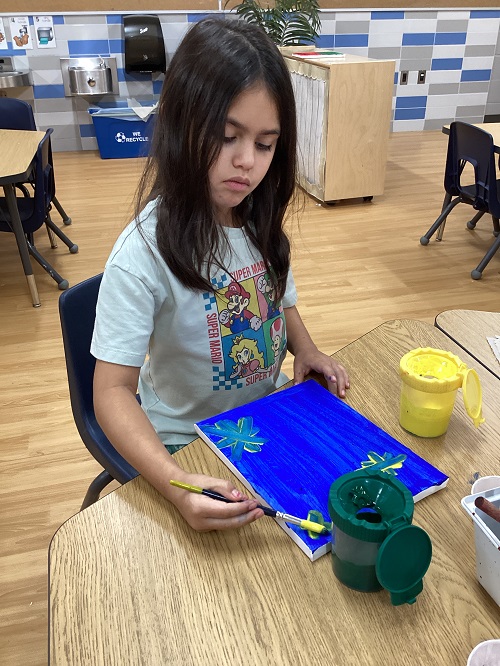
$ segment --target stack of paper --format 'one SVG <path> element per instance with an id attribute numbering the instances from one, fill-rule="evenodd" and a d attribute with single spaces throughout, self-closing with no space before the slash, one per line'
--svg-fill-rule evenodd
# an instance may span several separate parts
<path id="1" fill-rule="evenodd" d="M 498 362 L 500 363 L 500 335 L 498 335 L 494 337 L 487 337 L 487 339 L 493 351 Z"/>

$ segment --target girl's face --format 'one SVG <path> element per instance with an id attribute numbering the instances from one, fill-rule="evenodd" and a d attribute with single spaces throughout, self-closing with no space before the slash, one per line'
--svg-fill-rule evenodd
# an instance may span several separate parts
<path id="1" fill-rule="evenodd" d="M 221 225 L 232 226 L 232 209 L 256 188 L 265 176 L 273 158 L 280 131 L 278 111 L 273 100 L 264 86 L 258 85 L 243 91 L 230 106 L 226 122 L 224 143 L 218 158 L 209 171 L 209 182 L 212 202 Z"/>

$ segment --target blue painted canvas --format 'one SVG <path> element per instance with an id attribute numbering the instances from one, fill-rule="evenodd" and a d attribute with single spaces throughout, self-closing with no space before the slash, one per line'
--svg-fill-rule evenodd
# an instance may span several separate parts
<path id="1" fill-rule="evenodd" d="M 448 477 L 313 380 L 310 380 L 195 424 L 197 432 L 258 500 L 271 508 L 305 519 L 311 511 L 319 511 L 328 522 L 328 495 L 331 484 L 341 475 L 362 468 L 378 469 L 395 476 L 410 489 L 416 501 L 446 485 Z M 330 549 L 330 536 L 313 536 L 299 527 L 278 522 L 313 561 Z"/>

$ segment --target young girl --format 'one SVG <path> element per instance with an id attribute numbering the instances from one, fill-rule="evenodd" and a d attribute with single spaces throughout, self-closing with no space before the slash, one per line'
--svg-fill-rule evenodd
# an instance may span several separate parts
<path id="1" fill-rule="evenodd" d="M 242 21 L 206 19 L 194 25 L 173 56 L 164 81 L 149 159 L 140 185 L 136 219 L 120 235 L 107 263 L 100 291 L 91 351 L 97 360 L 94 383 L 95 409 L 100 425 L 117 450 L 180 511 L 189 524 L 197 530 L 225 529 L 244 525 L 264 515 L 255 502 L 242 495 L 231 482 L 182 471 L 171 454 L 195 438 L 193 423 L 268 394 L 288 380 L 279 370 L 287 349 L 294 355 L 294 381 L 300 383 L 311 369 L 325 375 L 331 389 L 343 397 L 349 381 L 345 369 L 316 349 L 295 307 L 296 293 L 290 266 L 290 245 L 283 229 L 284 215 L 295 186 L 296 125 L 294 98 L 289 74 L 279 50 L 261 30 Z M 170 486 L 170 478 L 215 490 L 236 502 L 224 503 Z M 234 347 L 245 340 L 259 362 L 245 364 L 245 372 L 235 372 Z M 270 282 L 275 304 L 271 309 L 261 287 Z M 276 349 L 276 330 L 280 330 L 280 349 Z M 134 397 L 139 386 L 142 408 Z"/>

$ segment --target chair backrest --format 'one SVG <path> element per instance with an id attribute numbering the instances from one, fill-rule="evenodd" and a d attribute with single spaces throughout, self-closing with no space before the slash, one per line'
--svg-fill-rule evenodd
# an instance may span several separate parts
<path id="1" fill-rule="evenodd" d="M 29 180 L 33 184 L 34 190 L 33 196 L 18 199 L 18 207 L 21 220 L 25 233 L 33 233 L 43 225 L 47 216 L 48 208 L 53 197 L 54 190 L 53 185 L 52 166 L 49 161 L 50 139 L 53 129 L 49 128 L 40 142 L 35 155 L 33 163 L 33 169 Z M 10 224 L 4 220 L 0 220 L 0 231 L 12 231 Z M 8 209 L 6 202 L 2 211 L 6 214 Z"/>
<path id="2" fill-rule="evenodd" d="M 4 97 L 0 97 L 0 129 L 37 130 L 32 108 L 28 102 L 14 98 Z"/>
<path id="3" fill-rule="evenodd" d="M 97 422 L 93 404 L 93 382 L 95 359 L 90 352 L 90 348 L 96 313 L 96 306 L 102 275 L 100 274 L 75 285 L 62 293 L 59 300 L 59 309 L 69 386 L 71 406 L 76 425 L 83 442 L 91 454 L 113 478 L 123 484 L 139 474 L 116 450 L 109 441 Z"/>
<path id="4" fill-rule="evenodd" d="M 462 196 L 471 203 L 476 210 L 489 212 L 497 217 L 500 210 L 500 205 L 498 201 L 494 145 L 493 137 L 486 131 L 473 125 L 459 121 L 450 124 L 450 131 L 444 185 L 447 192 L 453 196 Z M 474 170 L 474 181 L 472 189 L 470 183 L 461 183 L 461 176 L 467 163 L 471 164 Z"/>

